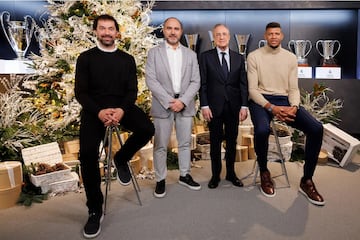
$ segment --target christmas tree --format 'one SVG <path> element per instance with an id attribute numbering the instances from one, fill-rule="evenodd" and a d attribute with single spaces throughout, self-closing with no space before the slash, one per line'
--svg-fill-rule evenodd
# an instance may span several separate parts
<path id="1" fill-rule="evenodd" d="M 7 160 L 19 160 L 21 148 L 54 141 L 64 141 L 78 136 L 79 119 L 81 107 L 74 97 L 75 66 L 77 58 L 81 52 L 96 46 L 96 39 L 92 29 L 92 24 L 95 17 L 101 14 L 113 15 L 120 25 L 120 30 L 117 42 L 118 48 L 132 55 L 135 59 L 137 65 L 138 87 L 139 91 L 137 103 L 145 112 L 149 112 L 151 100 L 149 92 L 146 87 L 144 74 L 147 51 L 157 44 L 158 40 L 153 33 L 157 28 L 149 25 L 150 21 L 150 15 L 154 2 L 152 0 L 144 4 L 137 0 L 104 0 L 60 1 L 48 0 L 48 12 L 46 17 L 40 19 L 41 23 L 36 25 L 36 37 L 39 42 L 40 50 L 40 55 L 31 54 L 35 74 L 29 75 L 22 79 L 15 79 L 8 84 L 6 93 L 0 95 L 0 139 L 2 144 L 1 148 L 0 161 Z"/>
<path id="2" fill-rule="evenodd" d="M 156 44 L 157 40 L 153 33 L 156 28 L 149 26 L 151 9 L 155 1 L 151 1 L 144 5 L 139 0 L 118 0 L 108 1 L 104 0 L 82 1 L 58 1 L 48 0 L 50 14 L 46 20 L 42 20 L 43 26 L 37 28 L 37 38 L 40 44 L 40 56 L 35 55 L 31 57 L 34 63 L 35 75 L 28 77 L 22 86 L 33 91 L 32 99 L 36 108 L 48 117 L 44 126 L 54 133 L 60 130 L 63 135 L 76 133 L 79 122 L 80 106 L 74 97 L 74 76 L 76 60 L 80 53 L 96 45 L 96 39 L 92 29 L 92 23 L 95 17 L 101 14 L 113 15 L 120 25 L 120 30 L 117 43 L 120 49 L 132 55 L 136 60 L 139 86 L 139 94 L 137 104 L 147 112 L 150 107 L 150 95 L 145 84 L 144 74 L 147 51 Z"/>

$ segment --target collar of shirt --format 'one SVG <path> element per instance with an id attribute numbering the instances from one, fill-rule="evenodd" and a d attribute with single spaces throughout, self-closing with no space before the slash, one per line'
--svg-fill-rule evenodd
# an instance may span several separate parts
<path id="1" fill-rule="evenodd" d="M 178 44 L 175 48 L 171 45 L 169 44 L 165 41 L 166 50 L 167 49 L 171 49 L 176 50 L 180 49 L 180 43 L 178 43 Z"/>
<path id="2" fill-rule="evenodd" d="M 224 51 L 220 49 L 217 47 L 216 47 L 219 60 L 220 64 L 222 63 L 222 54 L 220 53 L 224 52 L 226 53 L 225 55 L 225 59 L 227 63 L 229 70 L 230 72 L 230 61 L 229 52 L 229 48 L 228 48 Z"/>
<path id="3" fill-rule="evenodd" d="M 118 49 L 116 48 L 118 47 L 114 46 L 114 49 L 105 49 L 101 47 L 99 43 L 97 43 L 97 46 L 101 51 L 106 52 L 114 52 Z"/>
<path id="4" fill-rule="evenodd" d="M 225 52 L 226 53 L 225 57 L 228 56 L 229 56 L 229 48 L 225 48 L 227 49 L 224 51 L 217 47 L 216 47 L 218 55 L 221 57 L 222 57 L 222 54 L 220 53 Z"/>

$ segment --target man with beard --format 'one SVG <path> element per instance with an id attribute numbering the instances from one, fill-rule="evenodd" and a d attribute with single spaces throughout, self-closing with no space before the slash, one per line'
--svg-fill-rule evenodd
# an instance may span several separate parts
<path id="1" fill-rule="evenodd" d="M 250 53 L 247 58 L 248 66 L 249 98 L 250 96 L 249 107 L 252 121 L 254 125 L 254 141 L 258 164 L 260 169 L 261 193 L 267 197 L 274 197 L 276 193 L 270 173 L 267 167 L 268 140 L 270 132 L 270 122 L 274 117 L 287 124 L 304 132 L 306 136 L 305 151 L 305 161 L 303 175 L 300 181 L 300 186 L 299 191 L 306 196 L 311 203 L 317 205 L 324 205 L 325 202 L 322 196 L 318 193 L 312 180 L 322 142 L 323 132 L 323 125 L 318 121 L 300 105 L 300 92 L 298 86 L 298 68 L 296 56 L 292 53 L 282 48 L 281 43 L 284 37 L 280 24 L 276 22 L 270 22 L 265 29 L 264 38 L 268 44 Z"/>
<path id="2" fill-rule="evenodd" d="M 166 195 L 165 182 L 167 171 L 167 148 L 174 123 L 175 123 L 176 133 L 178 144 L 179 167 L 180 175 L 178 183 L 192 190 L 200 190 L 201 186 L 193 180 L 190 174 L 191 161 L 191 143 L 192 121 L 195 114 L 195 97 L 200 86 L 200 79 L 198 62 L 195 52 L 180 44 L 180 40 L 183 30 L 181 22 L 173 16 L 164 21 L 164 25 L 163 30 L 165 41 L 149 51 L 146 66 L 146 82 L 148 87 L 151 91 L 153 96 L 152 100 L 151 115 L 153 116 L 155 128 L 154 145 L 154 158 L 155 176 L 157 181 L 154 193 L 155 197 L 161 198 Z"/>
<path id="3" fill-rule="evenodd" d="M 100 224 L 103 218 L 103 211 L 102 206 L 104 201 L 100 186 L 101 182 L 98 160 L 100 144 L 104 137 L 106 127 L 121 125 L 132 133 L 122 147 L 114 156 L 114 160 L 118 173 L 118 179 L 121 185 L 130 185 L 131 175 L 127 163 L 139 149 L 145 145 L 154 134 L 154 125 L 142 110 L 134 104 L 137 97 L 137 81 L 135 60 L 132 56 L 118 49 L 114 43 L 119 30 L 118 23 L 111 15 L 100 15 L 94 20 L 93 29 L 98 41 L 97 46 L 80 54 L 77 60 L 75 79 L 75 97 L 82 106 L 80 132 L 80 152 L 81 172 L 86 194 L 89 217 L 83 231 L 84 237 L 89 238 L 97 237 L 101 230 Z"/>

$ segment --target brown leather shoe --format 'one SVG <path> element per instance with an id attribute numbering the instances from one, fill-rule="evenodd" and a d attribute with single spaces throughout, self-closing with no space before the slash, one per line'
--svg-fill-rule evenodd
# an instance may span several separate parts
<path id="1" fill-rule="evenodd" d="M 305 183 L 300 182 L 300 187 L 299 191 L 307 197 L 307 198 L 312 204 L 321 206 L 325 205 L 325 202 L 322 196 L 318 193 L 312 180 L 310 179 L 309 179 L 305 181 Z"/>
<path id="2" fill-rule="evenodd" d="M 276 194 L 273 182 L 271 178 L 270 172 L 268 171 L 263 171 L 265 172 L 260 172 L 261 186 L 260 191 L 261 189 L 261 193 L 267 197 L 274 197 Z"/>

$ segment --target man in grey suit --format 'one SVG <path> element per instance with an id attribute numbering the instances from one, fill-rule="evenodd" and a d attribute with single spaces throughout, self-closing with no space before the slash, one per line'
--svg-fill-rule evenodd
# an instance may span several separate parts
<path id="1" fill-rule="evenodd" d="M 200 87 L 200 79 L 199 68 L 196 53 L 180 44 L 180 40 L 183 30 L 181 22 L 173 16 L 164 21 L 163 32 L 165 41 L 157 46 L 149 50 L 147 58 L 146 69 L 146 83 L 152 94 L 152 101 L 151 114 L 153 118 L 155 127 L 154 144 L 154 163 L 156 182 L 154 196 L 160 198 L 166 195 L 165 181 L 167 174 L 167 149 L 174 122 L 175 122 L 176 133 L 178 144 L 179 170 L 180 170 L 179 184 L 183 185 L 193 190 L 200 190 L 202 186 L 193 180 L 190 174 L 191 161 L 191 143 L 192 119 L 195 114 L 195 97 Z"/>

